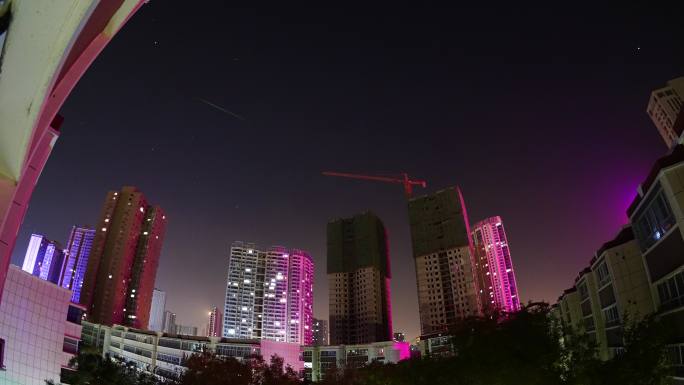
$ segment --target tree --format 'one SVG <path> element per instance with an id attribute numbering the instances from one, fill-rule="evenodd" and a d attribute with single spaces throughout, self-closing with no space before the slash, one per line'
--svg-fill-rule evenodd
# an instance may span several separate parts
<path id="1" fill-rule="evenodd" d="M 667 356 L 666 343 L 670 329 L 654 315 L 645 316 L 641 321 L 627 320 L 624 334 L 625 346 L 624 352 L 611 360 L 604 363 L 598 376 L 603 384 L 609 385 L 613 384 L 632 385 L 662 385 L 671 383 L 669 378 L 673 373 Z"/>
<path id="2" fill-rule="evenodd" d="M 298 374 L 289 366 L 285 367 L 283 358 L 275 355 L 270 358 L 270 363 L 266 364 L 262 357 L 258 356 L 252 359 L 252 368 L 255 375 L 254 381 L 251 383 L 254 385 L 299 385 L 300 383 Z"/>
<path id="3" fill-rule="evenodd" d="M 201 354 L 195 354 L 186 361 L 187 370 L 183 373 L 178 381 L 178 385 L 204 385 L 208 384 L 217 385 L 248 385 L 252 384 L 253 376 L 252 368 L 247 364 L 238 361 L 234 358 L 230 357 L 226 358 L 217 356 L 210 353 L 203 353 Z"/>
<path id="4" fill-rule="evenodd" d="M 69 366 L 74 370 L 66 374 L 63 380 L 67 383 L 75 385 L 155 385 L 159 383 L 154 376 L 143 373 L 139 373 L 134 368 L 130 368 L 118 362 L 111 360 L 109 356 L 104 357 L 100 354 L 95 352 L 85 351 L 79 354 L 70 361 Z M 46 380 L 46 384 L 50 385 L 55 384 L 54 380 Z"/>

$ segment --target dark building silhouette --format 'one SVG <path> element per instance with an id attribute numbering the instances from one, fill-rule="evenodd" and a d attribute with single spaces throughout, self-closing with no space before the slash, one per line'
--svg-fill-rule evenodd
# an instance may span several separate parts
<path id="1" fill-rule="evenodd" d="M 466 209 L 460 189 L 453 187 L 438 191 L 433 194 L 410 199 L 408 206 L 417 284 L 421 330 L 422 335 L 443 332 L 460 320 L 481 313 L 477 294 L 476 273 L 476 264 L 470 238 L 470 229 Z"/>
<path id="2" fill-rule="evenodd" d="M 385 227 L 380 219 L 371 212 L 366 212 L 350 218 L 334 220 L 327 225 L 327 270 L 329 282 L 329 322 L 330 344 L 357 344 L 392 340 L 392 329 L 390 295 L 390 265 Z"/>

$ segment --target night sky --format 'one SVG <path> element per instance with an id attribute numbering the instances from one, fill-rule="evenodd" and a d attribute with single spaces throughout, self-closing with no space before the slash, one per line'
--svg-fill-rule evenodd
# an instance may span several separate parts
<path id="1" fill-rule="evenodd" d="M 64 106 L 62 134 L 39 181 L 14 252 L 13 263 L 21 264 L 30 232 L 39 232 L 64 243 L 72 224 L 95 224 L 107 190 L 137 185 L 151 202 L 165 208 L 169 221 L 156 284 L 167 293 L 167 309 L 178 313 L 178 323 L 204 327 L 209 306 L 223 304 L 229 245 L 234 239 L 309 250 L 316 264 L 315 316 L 328 318 L 325 264 L 326 221 L 371 209 L 383 219 L 388 231 L 392 269 L 392 301 L 394 329 L 414 338 L 419 332 L 417 299 L 405 199 L 400 185 L 322 177 L 320 171 L 330 170 L 376 174 L 406 173 L 428 181 L 427 193 L 452 185 L 461 185 L 472 223 L 487 216 L 500 215 L 506 226 L 522 300 L 555 301 L 602 243 L 611 239 L 626 220 L 624 212 L 654 160 L 667 150 L 645 111 L 651 90 L 684 73 L 684 26 L 681 9 L 627 6 L 612 9 L 535 7 L 437 8 L 349 6 L 345 8 L 259 8 L 231 6 L 224 1 L 154 1 L 144 5 L 93 64 Z"/>

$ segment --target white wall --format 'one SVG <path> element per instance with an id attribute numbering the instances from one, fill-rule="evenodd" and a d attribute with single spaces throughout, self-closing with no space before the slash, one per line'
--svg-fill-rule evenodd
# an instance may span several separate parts
<path id="1" fill-rule="evenodd" d="M 68 307 L 72 292 L 52 283 L 26 273 L 16 266 L 10 266 L 0 306 L 0 338 L 5 339 L 5 370 L 0 372 L 0 385 L 44 385 L 46 379 L 52 379 L 58 382 L 64 358 L 62 345 L 63 345 Z"/>

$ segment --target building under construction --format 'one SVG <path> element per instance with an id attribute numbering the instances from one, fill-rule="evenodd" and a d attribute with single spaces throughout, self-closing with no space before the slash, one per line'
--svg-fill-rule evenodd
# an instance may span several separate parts
<path id="1" fill-rule="evenodd" d="M 359 344 L 392 340 L 392 329 L 390 297 L 390 264 L 385 227 L 380 219 L 369 211 L 352 217 L 333 221 L 327 225 L 327 269 L 329 284 L 329 310 L 330 344 Z"/>

